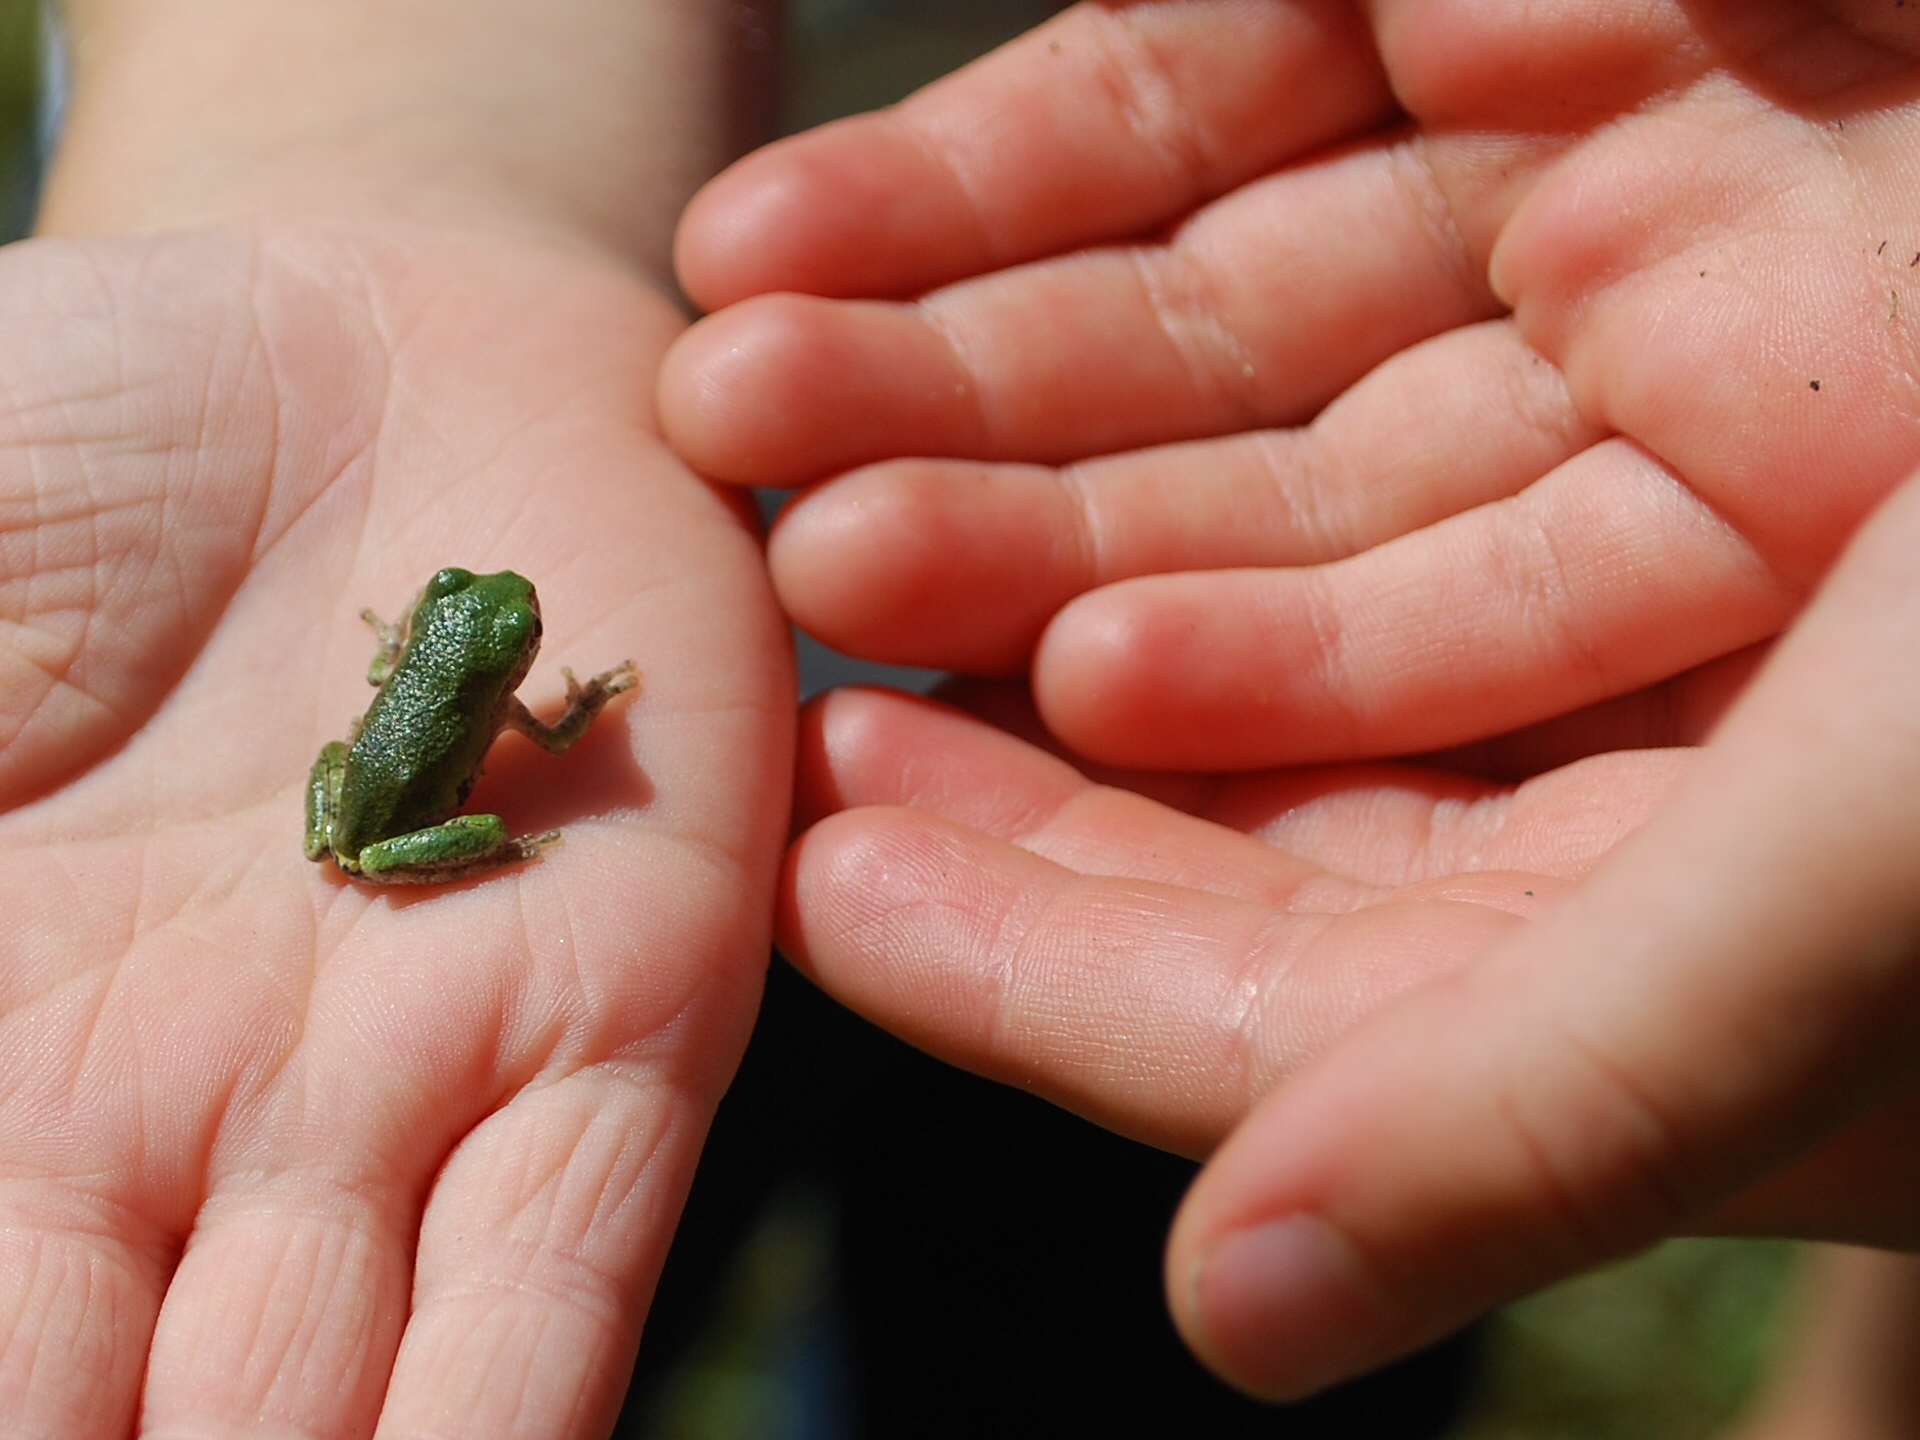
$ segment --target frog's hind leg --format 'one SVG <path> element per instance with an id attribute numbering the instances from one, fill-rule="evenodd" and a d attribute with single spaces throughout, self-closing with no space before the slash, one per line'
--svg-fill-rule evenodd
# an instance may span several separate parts
<path id="1" fill-rule="evenodd" d="M 358 857 L 360 879 L 377 884 L 429 884 L 450 882 L 534 857 L 561 838 L 558 831 L 512 837 L 499 816 L 483 815 L 457 815 L 441 824 L 405 834 L 362 849 Z"/>
<path id="2" fill-rule="evenodd" d="M 609 701 L 639 684 L 635 663 L 629 660 L 580 684 L 569 668 L 561 670 L 567 684 L 568 710 L 551 725 L 538 720 L 517 697 L 508 696 L 501 718 L 506 726 L 518 731 L 551 753 L 561 753 L 578 740 Z"/>
<path id="3" fill-rule="evenodd" d="M 324 746 L 311 770 L 305 800 L 305 835 L 304 852 L 308 860 L 321 860 L 331 852 L 333 818 L 337 813 L 347 751 L 347 745 L 336 741 Z"/>

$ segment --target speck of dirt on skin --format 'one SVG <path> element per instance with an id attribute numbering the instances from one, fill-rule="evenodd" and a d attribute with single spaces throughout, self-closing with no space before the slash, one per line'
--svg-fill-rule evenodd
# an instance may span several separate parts
<path id="1" fill-rule="evenodd" d="M 1523 892 L 1525 896 L 1530 897 L 1534 896 L 1534 892 L 1530 890 L 1527 890 Z"/>
<path id="2" fill-rule="evenodd" d="M 1876 256 L 1884 253 L 1888 242 L 1883 239 L 1876 251 Z"/>
<path id="3" fill-rule="evenodd" d="M 1810 380 L 1810 388 L 1814 391 L 1818 392 L 1821 388 L 1821 383 L 1818 379 Z"/>

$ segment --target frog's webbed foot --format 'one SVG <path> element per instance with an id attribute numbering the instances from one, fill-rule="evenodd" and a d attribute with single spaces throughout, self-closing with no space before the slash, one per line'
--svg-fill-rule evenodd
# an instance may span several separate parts
<path id="1" fill-rule="evenodd" d="M 500 816 L 484 815 L 456 815 L 441 824 L 386 840 L 360 850 L 358 879 L 377 884 L 433 884 L 451 882 L 506 865 L 532 859 L 562 838 L 559 831 L 510 837 Z"/>
<path id="2" fill-rule="evenodd" d="M 583 736 L 599 712 L 616 696 L 636 687 L 639 682 L 637 667 L 629 660 L 580 684 L 569 668 L 561 669 L 567 685 L 568 710 L 551 726 L 539 720 L 514 696 L 507 706 L 503 722 L 552 753 L 561 753 Z"/>

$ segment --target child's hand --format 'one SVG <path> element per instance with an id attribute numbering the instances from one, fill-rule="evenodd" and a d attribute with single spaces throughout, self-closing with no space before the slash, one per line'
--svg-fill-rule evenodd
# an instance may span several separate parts
<path id="1" fill-rule="evenodd" d="M 1912 559 L 1920 540 L 1920 477 L 1876 514 L 1661 810 L 1562 902 L 1453 975 L 1418 991 L 1269 1095 L 1211 1161 L 1176 1221 L 1166 1273 L 1176 1316 L 1199 1350 L 1236 1382 L 1269 1393 L 1296 1393 L 1379 1363 L 1514 1295 L 1673 1234 L 1726 1231 L 1826 1238 L 1911 1250 L 1920 1239 L 1920 1072 L 1914 1042 L 1920 1018 L 1920 600 Z"/>
<path id="2" fill-rule="evenodd" d="M 1912 1248 L 1920 1239 L 1920 1079 L 1912 1041 L 1920 1016 L 1920 609 L 1920 478 L 1875 520 L 1703 749 L 1598 754 L 1508 790 L 1406 765 L 1346 766 L 1238 777 L 1132 776 L 1110 789 L 1000 731 L 904 697 L 849 690 L 818 701 L 802 731 L 801 838 L 782 893 L 782 945 L 834 994 L 916 1044 L 1149 1141 L 1211 1158 L 1176 1224 L 1166 1271 L 1174 1313 L 1199 1352 L 1233 1382 L 1270 1395 L 1295 1395 L 1391 1359 L 1503 1300 L 1673 1234 L 1755 1231 Z M 1481 753 L 1496 761 L 1618 736 L 1662 707 L 1623 703 Z M 1677 696 L 1683 708 L 1719 686 L 1704 674 Z"/>
<path id="3" fill-rule="evenodd" d="M 1774 633 L 1817 580 L 1854 526 L 1920 456 L 1920 190 L 1907 159 L 1920 144 L 1920 9 L 1872 42 L 1805 2 L 1600 7 L 1386 0 L 1371 9 L 1276 0 L 1084 5 L 899 107 L 788 141 L 736 166 L 694 202 L 679 237 L 684 283 L 718 313 L 681 340 L 662 373 L 663 422 L 696 466 L 737 482 L 808 484 L 864 464 L 800 501 L 775 531 L 771 562 L 785 601 L 821 637 L 876 658 L 1031 677 L 1041 713 L 1071 746 L 1114 763 L 1209 770 L 1419 750 L 1498 732 L 1643 686 Z"/>
<path id="4" fill-rule="evenodd" d="M 545 1440 L 607 1433 L 619 1405 L 646 1306 L 710 1115 L 749 1031 L 762 973 L 789 777 L 791 666 L 749 525 L 665 451 L 635 388 L 680 322 L 661 295 L 584 249 L 409 225 L 315 221 L 149 238 L 32 241 L 0 253 L 0 466 L 8 630 L 0 715 L 0 1430 L 77 1437 L 159 1434 L 490 1434 Z M 303 858 L 301 806 L 312 755 L 368 704 L 366 605 L 393 611 L 444 564 L 520 569 L 538 582 L 550 639 L 522 693 L 538 707 L 559 699 L 565 658 L 634 655 L 646 682 L 560 762 L 500 742 L 477 797 L 522 829 L 564 828 L 566 841 L 536 862 L 444 888 L 376 890 Z"/>

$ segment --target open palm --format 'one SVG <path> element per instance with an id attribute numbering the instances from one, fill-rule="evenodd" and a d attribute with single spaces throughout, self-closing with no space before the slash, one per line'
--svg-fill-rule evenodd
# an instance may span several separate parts
<path id="1" fill-rule="evenodd" d="M 790 507 L 770 550 L 782 599 L 824 639 L 876 658 L 1031 678 L 1042 714 L 1077 750 L 1115 763 L 1208 770 L 1415 751 L 1497 733 L 1674 675 L 1778 631 L 1864 516 L 1920 458 L 1920 242 L 1910 157 L 1920 136 L 1920 12 L 1879 6 L 1872 37 L 1805 0 L 1580 6 L 1305 0 L 1086 4 L 896 108 L 784 142 L 722 175 L 688 211 L 679 253 L 690 293 L 720 311 L 681 340 L 662 375 L 663 418 L 678 447 L 709 474 L 767 484 L 832 481 Z"/>
<path id="2" fill-rule="evenodd" d="M 774 865 L 785 829 L 792 678 L 749 524 L 675 462 L 653 436 L 647 378 L 679 322 L 666 302 L 611 265 L 577 253 L 417 230 L 310 226 L 133 240 L 32 242 L 0 252 L 0 460 L 8 646 L 0 673 L 0 1408 L 23 1433 L 74 1437 L 228 1432 L 546 1435 L 609 1424 L 708 1116 L 743 1045 L 758 991 Z M 364 606 L 393 617 L 437 567 L 521 570 L 540 586 L 548 639 L 522 694 L 542 714 L 559 702 L 561 663 L 588 673 L 632 657 L 644 681 L 562 759 L 505 736 L 474 802 L 521 830 L 563 828 L 566 842 L 537 861 L 448 888 L 376 892 L 301 857 L 301 791 L 311 758 L 366 706 Z"/>

